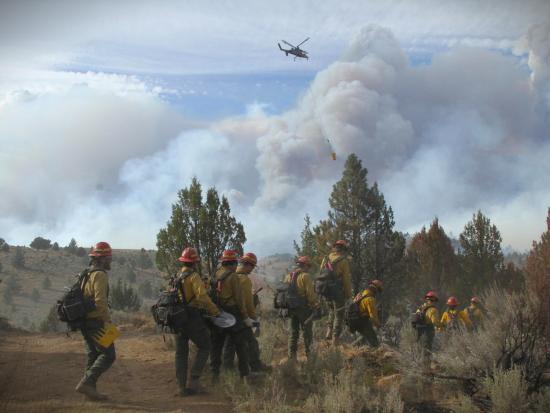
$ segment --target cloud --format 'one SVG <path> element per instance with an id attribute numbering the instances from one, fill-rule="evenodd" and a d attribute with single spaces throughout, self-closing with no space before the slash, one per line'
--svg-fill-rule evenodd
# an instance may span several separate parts
<path id="1" fill-rule="evenodd" d="M 390 28 L 407 50 L 412 51 L 418 48 L 434 50 L 468 44 L 486 47 L 511 48 L 510 41 L 525 33 L 530 26 L 544 21 L 550 13 L 550 3 L 544 0 L 490 0 L 482 3 L 472 0 L 443 2 L 436 0 L 422 0 L 411 2 L 384 0 L 373 2 L 348 2 L 344 8 L 339 0 L 301 1 L 279 0 L 268 5 L 253 0 L 223 1 L 188 0 L 184 2 L 166 0 L 154 2 L 121 0 L 116 2 L 109 1 L 55 0 L 46 2 L 6 0 L 0 3 L 0 61 L 16 70 L 31 64 L 46 68 L 62 66 L 96 70 L 139 73 L 216 73 L 284 70 L 291 71 L 318 70 L 334 60 L 350 38 L 369 22 Z M 312 39 L 307 45 L 312 57 L 307 65 L 283 59 L 275 43 L 283 38 L 291 42 L 298 42 L 308 36 Z"/>
<path id="2" fill-rule="evenodd" d="M 476 209 L 485 210 L 503 230 L 505 242 L 517 248 L 527 248 L 526 240 L 539 237 L 536 228 L 544 228 L 544 217 L 549 198 L 545 176 L 538 171 L 550 162 L 550 144 L 546 132 L 550 122 L 544 98 L 548 85 L 547 43 L 542 40 L 547 26 L 531 30 L 524 42 L 531 74 L 518 64 L 518 57 L 489 50 L 460 46 L 440 54 L 428 65 L 410 66 L 403 48 L 390 30 L 371 25 L 358 32 L 339 60 L 320 71 L 292 110 L 275 116 L 267 115 L 263 104 L 253 103 L 244 116 L 224 119 L 210 125 L 191 129 L 149 86 L 136 84 L 132 78 L 107 78 L 98 84 L 115 84 L 102 91 L 91 82 L 40 94 L 28 93 L 6 100 L 0 111 L 0 143 L 4 149 L 0 183 L 0 191 L 9 195 L 0 201 L 0 230 L 18 239 L 39 235 L 36 230 L 67 239 L 74 236 L 89 244 L 101 237 L 127 247 L 153 247 L 157 230 L 166 222 L 177 190 L 189 184 L 191 177 L 196 175 L 205 187 L 214 186 L 229 197 L 234 211 L 247 227 L 250 248 L 262 254 L 290 248 L 291 240 L 298 236 L 306 211 L 318 220 L 326 214 L 328 197 L 333 183 L 341 176 L 344 159 L 352 152 L 357 153 L 368 169 L 370 182 L 376 180 L 394 209 L 399 230 L 416 230 L 437 215 L 445 226 L 457 234 Z M 337 161 L 329 159 L 332 149 L 337 153 Z"/>

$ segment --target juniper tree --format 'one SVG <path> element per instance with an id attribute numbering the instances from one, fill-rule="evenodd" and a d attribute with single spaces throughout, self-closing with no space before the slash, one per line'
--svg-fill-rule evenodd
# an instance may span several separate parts
<path id="1" fill-rule="evenodd" d="M 179 191 L 177 201 L 172 207 L 172 215 L 165 228 L 161 229 L 157 236 L 157 249 L 156 260 L 158 268 L 171 274 L 177 270 L 177 259 L 185 247 L 190 246 L 194 247 L 203 261 L 208 275 L 212 277 L 217 266 L 218 261 L 224 249 L 232 248 L 242 253 L 242 246 L 246 240 L 243 226 L 232 216 L 228 200 L 224 195 L 220 198 L 215 188 L 209 188 L 204 201 L 202 187 L 197 179 L 193 178 L 190 186 Z"/>
<path id="2" fill-rule="evenodd" d="M 34 249 L 45 250 L 52 248 L 51 247 L 51 241 L 42 237 L 38 236 L 40 237 L 37 237 L 31 242 L 30 247 Z"/>
<path id="3" fill-rule="evenodd" d="M 463 231 L 459 237 L 464 278 L 463 282 L 470 290 L 469 292 L 477 294 L 480 289 L 495 279 L 497 272 L 502 269 L 503 257 L 501 246 L 502 239 L 500 233 L 495 225 L 491 225 L 490 220 L 480 212 L 479 210 L 465 226 Z"/>
<path id="4" fill-rule="evenodd" d="M 436 217 L 432 222 L 428 231 L 424 227 L 417 233 L 413 236 L 407 252 L 411 265 L 408 272 L 411 281 L 410 286 L 414 291 L 414 297 L 420 296 L 428 290 L 435 290 L 442 296 L 446 296 L 450 294 L 456 284 L 456 279 L 459 274 L 459 263 L 450 239 L 446 234 L 444 230 L 439 223 L 439 221 Z"/>

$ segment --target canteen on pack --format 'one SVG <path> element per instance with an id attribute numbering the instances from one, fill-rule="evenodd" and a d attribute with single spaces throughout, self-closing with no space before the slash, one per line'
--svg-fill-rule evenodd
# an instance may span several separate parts
<path id="1" fill-rule="evenodd" d="M 236 320 L 234 316 L 231 314 L 227 312 L 223 311 L 222 310 L 218 316 L 208 316 L 210 315 L 204 316 L 209 320 L 216 326 L 220 328 L 228 328 L 232 327 L 236 324 Z"/>

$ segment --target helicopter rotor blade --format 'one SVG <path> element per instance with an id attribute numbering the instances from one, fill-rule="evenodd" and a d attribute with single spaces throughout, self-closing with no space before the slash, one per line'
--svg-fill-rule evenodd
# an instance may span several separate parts
<path id="1" fill-rule="evenodd" d="M 306 39 L 299 44 L 298 43 L 298 48 L 300 46 L 310 39 L 308 36 Z"/>
<path id="2" fill-rule="evenodd" d="M 281 41 L 291 47 L 295 48 L 295 46 L 284 40 Z"/>

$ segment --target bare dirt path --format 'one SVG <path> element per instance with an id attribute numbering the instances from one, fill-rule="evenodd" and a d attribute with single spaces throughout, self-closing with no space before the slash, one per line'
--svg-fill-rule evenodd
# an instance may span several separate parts
<path id="1" fill-rule="evenodd" d="M 177 389 L 174 366 L 174 350 L 168 350 L 161 336 L 141 333 L 125 333 L 117 342 L 117 360 L 111 369 L 99 380 L 98 389 L 110 397 L 109 402 L 93 403 L 85 400 L 83 396 L 73 391 L 81 377 L 86 358 L 81 336 L 76 332 L 69 338 L 62 334 L 52 335 L 32 334 L 17 332 L 0 332 L 0 412 L 174 412 L 203 413 L 232 412 L 230 402 L 222 395 L 211 394 L 191 397 L 183 399 L 175 396 Z"/>

